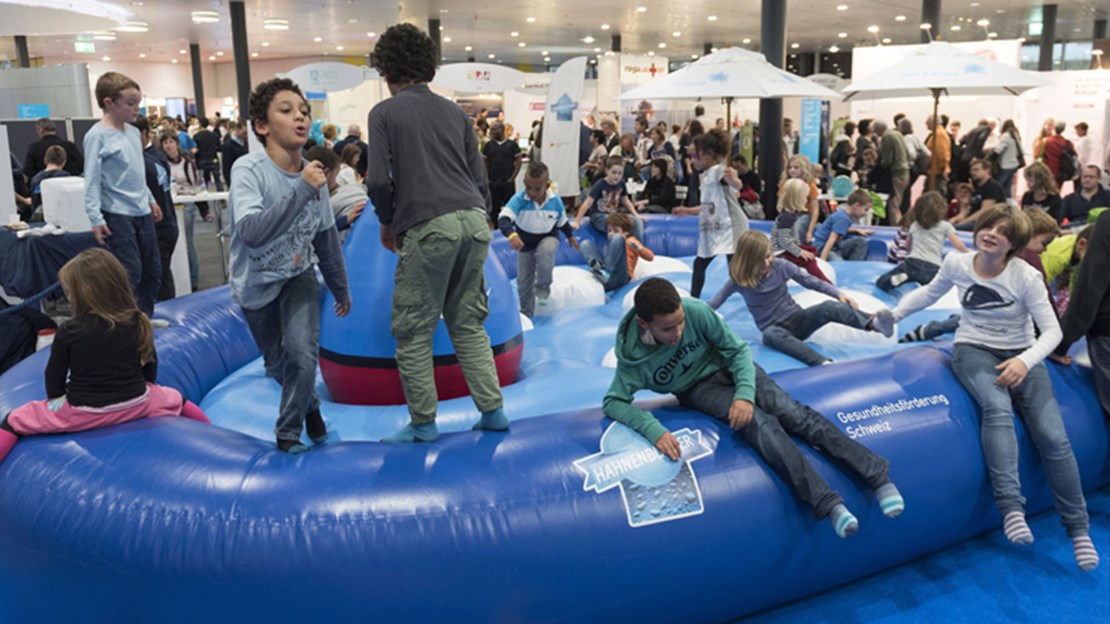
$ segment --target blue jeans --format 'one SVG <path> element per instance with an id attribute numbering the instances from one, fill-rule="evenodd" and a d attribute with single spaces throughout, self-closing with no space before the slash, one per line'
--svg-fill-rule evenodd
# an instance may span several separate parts
<path id="1" fill-rule="evenodd" d="M 1106 414 L 1110 415 L 1110 337 L 1102 336 L 1088 336 L 1088 351 L 1092 365 L 1092 374 L 1096 391 L 1103 409 Z"/>
<path id="2" fill-rule="evenodd" d="M 286 282 L 275 299 L 260 309 L 254 310 L 243 309 L 250 332 L 262 354 L 267 375 L 275 379 L 282 387 L 278 418 L 275 428 L 276 438 L 280 440 L 299 440 L 307 413 L 319 408 L 319 401 L 315 389 L 316 370 L 319 347 L 320 306 L 315 268 L 306 271 Z"/>
<path id="3" fill-rule="evenodd" d="M 868 241 L 866 237 L 858 236 L 848 236 L 837 241 L 830 252 L 828 260 L 838 260 L 861 261 L 866 259 L 868 248 Z"/>
<path id="4" fill-rule="evenodd" d="M 896 267 L 878 278 L 876 286 L 885 291 L 893 290 L 902 283 L 913 282 L 923 285 L 927 284 L 933 280 L 939 270 L 939 266 L 916 258 L 907 258 Z M 894 277 L 900 275 L 905 277 L 898 285 L 893 283 Z"/>
<path id="5" fill-rule="evenodd" d="M 195 222 L 199 215 L 198 209 L 195 203 L 184 204 L 184 212 L 183 217 L 185 228 L 185 238 L 190 278 L 191 287 L 194 292 L 198 290 L 199 282 L 199 259 L 194 240 Z"/>
<path id="6" fill-rule="evenodd" d="M 1018 444 L 1014 426 L 1014 410 L 1018 414 L 1039 452 L 1048 482 L 1054 494 L 1056 508 L 1070 537 L 1088 533 L 1088 516 L 1077 465 L 1053 391 L 1046 367 L 1042 362 L 1031 368 L 1022 384 L 1012 389 L 995 384 L 998 364 L 1019 354 L 1022 350 L 1000 350 L 958 342 L 954 347 L 951 363 L 955 375 L 980 407 L 982 445 L 996 504 L 1003 516 L 1012 511 L 1023 511 L 1025 500 L 1021 494 L 1018 466 Z"/>
<path id="7" fill-rule="evenodd" d="M 1012 183 L 1014 176 L 1017 171 L 1017 167 L 1013 169 L 1000 169 L 994 176 L 995 180 L 1002 186 L 1005 198 L 1010 199 L 1012 195 Z"/>
<path id="8" fill-rule="evenodd" d="M 603 234 L 607 234 L 608 229 L 607 224 L 608 213 L 596 211 L 589 215 L 589 222 L 592 227 Z M 636 215 L 629 214 L 633 221 L 633 226 L 632 235 L 643 243 L 643 233 L 644 227 L 642 219 Z"/>
<path id="9" fill-rule="evenodd" d="M 762 338 L 765 344 L 781 351 L 810 366 L 822 364 L 829 359 L 819 353 L 803 342 L 809 336 L 828 323 L 837 323 L 860 329 L 866 329 L 871 318 L 868 314 L 859 311 L 846 304 L 836 301 L 826 301 L 811 307 L 801 309 L 783 321 L 771 325 L 764 329 Z"/>
<path id="10" fill-rule="evenodd" d="M 136 297 L 139 309 L 149 317 L 153 315 L 154 304 L 160 287 L 162 271 L 158 239 L 152 215 L 135 217 L 106 212 L 102 212 L 105 222 L 112 234 L 108 239 L 108 245 L 112 252 L 125 268 Z"/>
<path id="11" fill-rule="evenodd" d="M 744 440 L 759 454 L 778 477 L 790 485 L 799 498 L 811 505 L 815 516 L 819 519 L 826 517 L 833 507 L 844 501 L 814 469 L 791 439 L 790 434 L 812 446 L 841 468 L 856 474 L 873 490 L 888 482 L 889 462 L 847 436 L 829 420 L 809 406 L 795 400 L 778 385 L 757 363 L 755 369 L 756 394 L 752 420 L 739 431 Z M 686 391 L 676 395 L 681 404 L 727 422 L 735 391 L 734 382 L 728 370 L 722 370 L 703 379 Z"/>
<path id="12" fill-rule="evenodd" d="M 581 240 L 579 252 L 592 269 L 595 263 L 599 263 L 610 274 L 604 285 L 606 292 L 613 291 L 629 283 L 631 276 L 629 275 L 625 236 L 617 234 L 609 237 L 607 242 L 604 258 L 598 251 L 596 246 L 592 240 L 588 239 Z"/>
<path id="13" fill-rule="evenodd" d="M 960 324 L 961 318 L 961 314 L 951 314 L 948 318 L 938 321 L 933 321 L 929 322 L 924 325 L 923 335 L 926 340 L 933 340 L 942 335 L 955 332 L 958 328 Z"/>

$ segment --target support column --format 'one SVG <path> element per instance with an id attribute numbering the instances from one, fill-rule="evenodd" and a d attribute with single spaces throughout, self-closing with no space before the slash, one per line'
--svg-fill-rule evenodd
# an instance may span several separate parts
<path id="1" fill-rule="evenodd" d="M 231 21 L 233 44 L 233 54 L 235 66 L 239 114 L 240 121 L 247 120 L 249 98 L 252 88 L 250 74 L 250 66 L 244 2 L 240 0 L 232 0 L 229 5 Z"/>
<path id="2" fill-rule="evenodd" d="M 761 200 L 768 218 L 777 217 L 777 189 L 783 166 L 782 161 L 783 144 L 782 139 L 782 128 L 783 106 L 781 98 L 769 98 L 760 100 L 759 127 L 758 171 L 763 184 Z M 762 0 L 761 25 L 761 50 L 769 63 L 781 69 L 785 64 L 786 6 L 787 0 Z"/>
<path id="3" fill-rule="evenodd" d="M 711 54 L 713 46 L 712 42 L 705 42 L 703 45 L 703 56 Z"/>
<path id="4" fill-rule="evenodd" d="M 191 64 L 196 112 L 196 117 L 207 117 L 205 109 L 203 82 L 201 63 L 200 49 L 198 43 L 190 43 L 189 47 Z"/>
<path id="5" fill-rule="evenodd" d="M 934 35 L 940 32 L 941 24 L 941 0 L 922 0 L 922 14 L 921 23 L 927 23 L 932 25 L 931 31 Z M 921 43 L 927 43 L 931 42 L 930 35 L 930 31 L 921 30 Z"/>
<path id="6" fill-rule="evenodd" d="M 1053 55 L 1055 40 L 1055 35 L 1057 16 L 1057 4 L 1045 4 L 1042 9 L 1042 33 L 1040 45 L 1040 52 L 1038 66 L 1038 71 L 1053 71 Z"/>
<path id="7" fill-rule="evenodd" d="M 1106 38 L 1107 30 L 1107 20 L 1105 19 L 1094 20 L 1093 39 L 1097 41 Z"/>
<path id="8" fill-rule="evenodd" d="M 611 46 L 610 50 L 614 53 L 620 53 L 622 50 L 622 38 L 620 34 L 612 34 L 611 37 Z"/>
<path id="9" fill-rule="evenodd" d="M 428 33 L 434 44 L 436 52 L 436 59 L 437 67 L 442 57 L 442 49 L 441 34 L 440 30 L 441 26 L 441 20 L 437 18 L 429 18 L 428 23 Z"/>
<path id="10" fill-rule="evenodd" d="M 30 59 L 26 36 L 20 35 L 15 35 L 14 39 L 18 64 L 19 68 L 30 68 Z"/>

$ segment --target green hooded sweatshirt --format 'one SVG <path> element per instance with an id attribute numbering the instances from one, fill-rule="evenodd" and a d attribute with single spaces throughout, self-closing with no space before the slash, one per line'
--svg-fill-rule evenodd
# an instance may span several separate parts
<path id="1" fill-rule="evenodd" d="M 603 401 L 603 411 L 609 417 L 635 430 L 654 444 L 667 430 L 652 414 L 631 405 L 635 392 L 645 388 L 661 393 L 682 393 L 703 379 L 723 369 L 729 370 L 736 384 L 734 400 L 742 399 L 754 403 L 755 389 L 755 369 L 749 348 L 705 302 L 696 299 L 682 298 L 686 326 L 678 345 L 645 345 L 640 338 L 644 332 L 635 321 L 636 313 L 635 307 L 625 315 L 617 331 L 615 352 L 618 363 L 615 377 Z"/>

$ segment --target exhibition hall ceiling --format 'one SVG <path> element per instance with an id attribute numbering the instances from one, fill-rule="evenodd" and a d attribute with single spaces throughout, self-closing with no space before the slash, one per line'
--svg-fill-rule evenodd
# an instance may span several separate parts
<path id="1" fill-rule="evenodd" d="M 620 34 L 623 52 L 664 56 L 681 61 L 702 53 L 706 44 L 742 46 L 759 50 L 761 0 L 501 0 L 493 3 L 486 0 L 247 0 L 246 5 L 249 49 L 255 59 L 313 56 L 358 57 L 368 55 L 381 31 L 397 21 L 410 21 L 426 29 L 429 19 L 440 19 L 444 58 L 449 61 L 474 60 L 510 64 L 557 64 L 576 55 L 595 55 L 610 49 L 611 35 Z M 105 2 L 132 12 L 130 27 L 122 31 L 41 36 L 27 31 L 30 54 L 49 64 L 84 60 L 171 61 L 188 62 L 187 44 L 199 42 L 204 60 L 231 63 L 232 43 L 228 1 L 203 0 L 138 0 L 130 2 Z M 787 4 L 787 53 L 847 51 L 856 46 L 920 42 L 921 0 L 784 0 Z M 1027 38 L 1037 39 L 1043 3 L 1026 0 L 942 0 L 942 23 L 932 25 L 932 33 L 950 41 Z M 1057 40 L 1091 39 L 1095 21 L 1110 14 L 1110 0 L 1061 0 L 1058 5 Z M 0 41 L 0 58 L 16 56 L 12 37 Z M 195 23 L 194 13 L 206 11 L 209 22 Z"/>

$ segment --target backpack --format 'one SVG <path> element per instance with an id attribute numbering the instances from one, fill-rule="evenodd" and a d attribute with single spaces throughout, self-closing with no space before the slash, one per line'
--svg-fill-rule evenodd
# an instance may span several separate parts
<path id="1" fill-rule="evenodd" d="M 1065 145 L 1061 154 L 1058 171 L 1056 176 L 1058 181 L 1074 180 L 1078 177 L 1080 165 L 1077 153 L 1069 140 Z"/>

